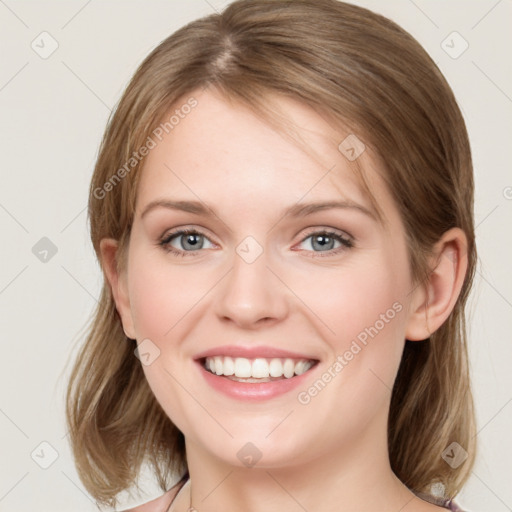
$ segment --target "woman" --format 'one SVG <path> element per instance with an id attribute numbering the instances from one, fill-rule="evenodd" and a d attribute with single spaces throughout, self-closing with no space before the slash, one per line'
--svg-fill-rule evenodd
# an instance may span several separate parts
<path id="1" fill-rule="evenodd" d="M 136 509 L 149 511 L 398 510 L 409 512 L 457 509 L 452 500 L 468 477 L 475 458 L 474 417 L 468 371 L 464 311 L 475 268 L 472 162 L 465 124 L 448 83 L 419 44 L 393 22 L 365 9 L 333 0 L 239 0 L 222 12 L 190 23 L 160 44 L 136 71 L 107 127 L 91 184 L 89 208 L 92 241 L 105 275 L 104 289 L 88 337 L 75 366 L 68 393 L 68 420 L 76 463 L 84 485 L 99 503 L 115 506 L 116 495 L 133 484 L 144 461 L 152 465 L 163 496 Z M 178 485 L 168 488 L 175 475 L 183 476 Z"/>

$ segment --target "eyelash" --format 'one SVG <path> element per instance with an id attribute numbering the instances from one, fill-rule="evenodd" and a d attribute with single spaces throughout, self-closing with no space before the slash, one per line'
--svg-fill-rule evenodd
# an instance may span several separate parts
<path id="1" fill-rule="evenodd" d="M 313 235 L 323 235 L 332 238 L 341 243 L 340 247 L 326 251 L 305 251 L 308 252 L 312 252 L 316 255 L 309 257 L 323 257 L 334 256 L 346 250 L 354 247 L 353 239 L 343 235 L 338 232 L 330 230 L 317 230 L 311 232 L 300 241 L 302 243 Z M 205 234 L 198 230 L 194 229 L 181 229 L 167 234 L 159 240 L 158 245 L 162 247 L 164 251 L 171 253 L 176 256 L 184 257 L 189 256 L 197 256 L 202 251 L 184 251 L 178 250 L 170 245 L 171 239 L 181 236 L 192 234 L 199 235 L 209 239 Z"/>

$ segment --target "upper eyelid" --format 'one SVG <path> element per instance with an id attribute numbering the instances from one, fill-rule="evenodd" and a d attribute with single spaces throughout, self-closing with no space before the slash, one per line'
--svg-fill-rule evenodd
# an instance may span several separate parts
<path id="1" fill-rule="evenodd" d="M 302 239 L 306 238 L 316 233 L 331 233 L 336 235 L 342 238 L 346 238 L 353 241 L 356 239 L 352 235 L 345 231 L 338 228 L 333 228 L 329 227 L 327 228 L 323 228 L 312 228 L 306 232 Z"/>
<path id="2" fill-rule="evenodd" d="M 205 229 L 185 226 L 183 227 L 179 227 L 164 231 L 164 234 L 160 238 L 163 240 L 179 235 L 185 234 L 189 232 L 192 233 L 196 233 L 206 237 L 210 239 L 211 237 Z"/>

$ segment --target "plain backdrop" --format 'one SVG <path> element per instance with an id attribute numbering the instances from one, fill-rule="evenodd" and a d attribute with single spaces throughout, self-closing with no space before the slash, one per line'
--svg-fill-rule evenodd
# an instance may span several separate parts
<path id="1" fill-rule="evenodd" d="M 213 0 L 85 1 L 28 1 L 0 0 L 0 130 L 1 152 L 0 210 L 1 241 L 0 290 L 1 361 L 0 414 L 0 511 L 21 512 L 97 511 L 76 474 L 65 431 L 63 399 L 71 359 L 83 337 L 83 330 L 100 292 L 101 275 L 88 235 L 86 207 L 89 181 L 106 121 L 137 66 L 154 47 L 186 22 L 223 8 L 227 2 Z M 466 510 L 504 512 L 512 509 L 512 402 L 512 346 L 510 332 L 512 312 L 512 281 L 509 265 L 512 260 L 511 224 L 512 216 L 512 177 L 509 154 L 512 126 L 512 78 L 510 57 L 512 6 L 511 0 L 396 0 L 390 1 L 362 0 L 353 2 L 390 17 L 417 38 L 442 70 L 455 92 L 469 129 L 475 169 L 477 238 L 480 261 L 471 303 L 470 341 L 473 384 L 477 408 L 479 452 L 476 467 L 458 499 Z M 151 478 L 142 481 L 148 497 L 157 494 Z"/>

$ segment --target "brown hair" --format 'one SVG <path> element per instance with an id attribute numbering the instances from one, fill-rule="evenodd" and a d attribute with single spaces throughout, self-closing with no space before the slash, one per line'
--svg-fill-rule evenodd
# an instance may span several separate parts
<path id="1" fill-rule="evenodd" d="M 101 238 L 119 239 L 119 265 L 121 269 L 135 209 L 137 185 L 144 161 L 130 161 L 176 102 L 201 88 L 213 86 L 230 99 L 241 101 L 273 124 L 275 118 L 266 99 L 273 93 L 284 94 L 316 109 L 357 135 L 382 161 L 385 179 L 399 209 L 406 230 L 412 274 L 418 284 L 430 272 L 426 261 L 435 243 L 448 228 L 460 227 L 467 236 L 468 269 L 460 296 L 449 318 L 427 341 L 407 342 L 392 393 L 388 429 L 389 454 L 393 471 L 411 490 L 428 493 L 433 483 L 443 483 L 446 497 L 453 497 L 469 476 L 475 457 L 475 422 L 469 376 L 464 310 L 475 271 L 476 255 L 473 216 L 473 178 L 470 148 L 465 124 L 451 89 L 433 61 L 414 38 L 390 20 L 366 9 L 334 0 L 238 0 L 223 11 L 189 23 L 162 42 L 141 64 L 111 116 L 101 145 L 90 188 L 89 215 L 92 242 L 98 258 Z M 67 418 L 73 452 L 82 482 L 98 502 L 114 504 L 116 494 L 133 484 L 143 461 L 149 460 L 164 492 L 170 475 L 186 471 L 183 434 L 171 422 L 151 392 L 132 344 L 126 339 L 109 285 L 106 280 L 83 347 L 72 371 L 67 397 Z M 441 457 L 443 450 L 455 440 L 470 454 L 464 464 L 453 470 Z"/>

